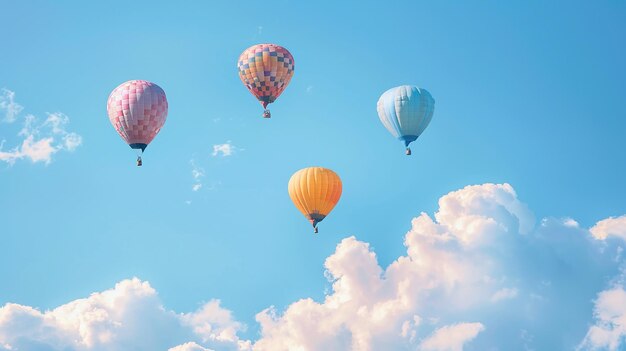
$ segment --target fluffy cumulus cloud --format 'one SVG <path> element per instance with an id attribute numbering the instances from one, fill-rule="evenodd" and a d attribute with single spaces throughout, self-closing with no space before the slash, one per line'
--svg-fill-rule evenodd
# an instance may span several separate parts
<path id="1" fill-rule="evenodd" d="M 255 315 L 261 331 L 255 341 L 244 340 L 239 336 L 245 327 L 214 299 L 194 312 L 181 314 L 165 309 L 148 283 L 134 279 L 121 282 L 114 288 L 45 312 L 26 306 L 7 304 L 0 311 L 0 350 L 168 350 L 172 351 L 235 350 L 353 350 L 357 351 L 376 350 L 622 350 L 626 348 L 626 297 L 621 234 L 625 230 L 618 217 L 600 221 L 588 231 L 571 218 L 547 218 L 537 221 L 509 184 L 485 184 L 466 187 L 443 196 L 433 217 L 423 212 L 413 220 L 403 240 L 407 252 L 383 268 L 370 245 L 353 237 L 344 238 L 324 263 L 331 288 L 322 301 L 305 298 L 295 301 L 283 310 L 270 307 Z"/>
<path id="2" fill-rule="evenodd" d="M 212 301 L 203 306 L 200 310 L 189 314 L 177 314 L 164 308 L 160 302 L 155 290 L 146 282 L 135 279 L 121 281 L 113 289 L 93 294 L 87 298 L 76 300 L 50 311 L 40 311 L 31 307 L 14 304 L 8 304 L 0 309 L 0 345 L 6 350 L 116 350 L 211 350 L 250 350 L 249 342 L 239 340 L 236 335 L 242 325 L 233 320 L 230 312 L 220 307 L 219 301 Z M 204 344 L 207 348 L 199 347 L 196 342 Z"/>
<path id="3" fill-rule="evenodd" d="M 594 309 L 592 301 L 620 272 L 621 262 L 614 260 L 622 252 L 619 243 L 600 240 L 571 219 L 546 218 L 537 224 L 531 212 L 518 198 L 513 188 L 507 184 L 485 184 L 469 187 L 444 195 L 439 202 L 440 207 L 433 217 L 423 213 L 412 221 L 412 227 L 405 237 L 406 253 L 384 268 L 379 265 L 375 254 L 368 244 L 351 237 L 343 240 L 324 264 L 332 281 L 332 290 L 321 303 L 306 298 L 292 304 L 281 313 L 270 307 L 257 315 L 262 334 L 254 348 L 260 350 L 319 350 L 323 349 L 368 350 L 490 350 L 593 349 L 610 339 L 623 348 L 623 331 L 618 323 L 620 311 L 599 314 L 601 297 L 597 299 L 595 310 L 597 328 L 587 331 Z M 621 306 L 613 298 L 610 306 Z M 596 336 L 611 333 L 602 340 Z"/>
<path id="4" fill-rule="evenodd" d="M 23 118 L 22 129 L 16 134 L 19 138 L 17 145 L 7 150 L 4 149 L 7 140 L 3 140 L 0 144 L 0 160 L 12 165 L 18 160 L 23 159 L 27 159 L 34 163 L 42 162 L 47 164 L 51 162 L 53 154 L 63 150 L 68 151 L 73 151 L 82 144 L 82 137 L 76 133 L 68 131 L 67 127 L 70 121 L 68 116 L 58 112 L 56 113 L 48 113 L 46 118 L 42 122 L 33 115 L 28 115 Z M 12 123 L 18 120 L 18 114 L 22 111 L 22 107 L 14 101 L 15 93 L 5 89 L 2 91 L 4 95 L 0 95 L 0 110 L 5 112 L 4 122 Z"/>

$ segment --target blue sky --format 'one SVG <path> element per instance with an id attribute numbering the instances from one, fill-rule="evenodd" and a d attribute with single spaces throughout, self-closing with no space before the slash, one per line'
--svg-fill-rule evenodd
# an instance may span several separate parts
<path id="1" fill-rule="evenodd" d="M 441 210 L 440 197 L 469 185 L 509 183 L 533 214 L 537 236 L 551 228 L 593 237 L 618 236 L 626 222 L 589 232 L 600 220 L 626 215 L 626 138 L 626 68 L 626 3 L 617 1 L 556 3 L 536 2 L 358 2 L 196 2 L 161 4 L 146 1 L 68 2 L 0 1 L 0 88 L 14 93 L 14 102 L 23 107 L 12 124 L 6 121 L 6 108 L 0 109 L 1 151 L 8 152 L 22 143 L 20 132 L 29 114 L 37 117 L 37 137 L 53 136 L 60 144 L 69 135 L 80 135 L 79 147 L 60 146 L 48 162 L 33 162 L 26 158 L 0 163 L 0 305 L 12 302 L 46 311 L 133 277 L 148 281 L 167 310 L 190 313 L 214 298 L 234 314 L 232 318 L 248 326 L 237 335 L 252 342 L 262 337 L 255 315 L 273 304 L 279 315 L 293 302 L 309 297 L 319 302 L 334 290 L 324 275 L 326 259 L 339 253 L 341 240 L 355 235 L 345 246 L 367 243 L 383 269 L 408 252 L 402 242 L 407 231 L 418 231 L 411 219 Z M 155 82 L 165 90 L 169 103 L 168 122 L 146 152 L 142 169 L 134 166 L 134 153 L 116 134 L 106 115 L 106 100 L 112 88 L 132 78 Z M 266 41 L 287 47 L 296 60 L 295 75 L 286 91 L 271 108 L 272 120 L 261 119 L 262 109 L 240 82 L 235 65 L 239 54 L 249 46 Z M 408 156 L 378 121 L 375 101 L 388 88 L 409 83 L 428 89 L 436 101 L 434 119 Z M 341 176 L 344 186 L 342 199 L 316 235 L 288 198 L 287 181 L 296 170 L 315 165 L 331 168 Z M 588 276 L 604 273 L 577 301 L 587 301 L 569 340 L 559 345 L 535 335 L 535 349 L 551 345 L 578 346 L 593 321 L 593 298 L 618 284 L 619 262 L 612 266 L 595 257 Z M 491 317 L 469 313 L 459 321 L 443 312 L 449 323 L 474 322 L 469 327 L 479 335 L 466 348 L 502 346 L 486 321 Z M 517 297 L 538 280 L 521 279 L 532 268 L 521 266 Z M 231 144 L 234 153 L 212 155 L 215 145 Z M 50 115 L 62 121 L 63 133 L 52 132 Z M 425 339 L 431 334 L 428 328 L 418 331 L 416 344 Z M 477 191 L 481 203 L 493 198 Z M 446 327 L 433 321 L 432 330 Z M 203 172 L 196 182 L 193 169 Z"/>

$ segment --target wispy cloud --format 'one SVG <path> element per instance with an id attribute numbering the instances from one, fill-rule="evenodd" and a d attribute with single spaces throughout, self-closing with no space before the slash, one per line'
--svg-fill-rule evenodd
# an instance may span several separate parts
<path id="1" fill-rule="evenodd" d="M 47 164 L 51 162 L 51 158 L 54 153 L 58 151 L 58 148 L 53 145 L 54 139 L 50 137 L 36 140 L 35 139 L 34 135 L 29 135 L 23 141 L 21 145 L 7 152 L 0 150 L 0 160 L 8 163 L 12 165 L 19 159 L 26 158 L 30 159 L 33 163 L 40 162 L 44 162 Z"/>
<path id="2" fill-rule="evenodd" d="M 258 25 L 254 30 L 252 36 L 253 39 L 256 40 L 263 35 L 263 32 L 264 28 L 262 25 Z"/>
<path id="3" fill-rule="evenodd" d="M 23 110 L 22 106 L 15 102 L 15 93 L 7 89 L 3 88 L 0 92 L 0 111 L 4 112 L 4 116 L 0 121 L 8 123 L 13 123 L 17 118 L 18 114 Z"/>
<path id="4" fill-rule="evenodd" d="M 464 345 L 476 337 L 481 332 L 486 328 L 480 323 L 461 323 L 443 327 L 438 329 L 430 336 L 421 343 L 419 347 L 419 351 L 462 351 Z"/>
<path id="5" fill-rule="evenodd" d="M 239 150 L 239 149 L 232 144 L 230 140 L 226 142 L 227 143 L 213 145 L 213 150 L 212 155 L 213 157 L 220 156 L 225 157 L 233 155 L 235 152 Z"/>
<path id="6" fill-rule="evenodd" d="M 41 162 L 48 164 L 52 161 L 52 156 L 56 153 L 63 150 L 72 152 L 82 144 L 82 137 L 76 133 L 67 131 L 67 126 L 70 122 L 69 117 L 62 113 L 58 112 L 56 113 L 48 113 L 46 118 L 42 123 L 34 115 L 28 115 L 24 118 L 22 129 L 16 134 L 23 139 L 18 145 L 6 151 L 3 150 L 6 140 L 0 145 L 0 160 L 8 163 L 12 165 L 18 160 L 23 159 L 28 159 L 34 163 Z"/>
<path id="7" fill-rule="evenodd" d="M 190 162 L 192 169 L 191 173 L 194 181 L 194 184 L 192 185 L 192 189 L 194 192 L 199 190 L 203 187 L 202 179 L 205 175 L 205 173 L 204 169 L 200 167 L 196 164 L 195 160 L 191 159 Z"/>
<path id="8" fill-rule="evenodd" d="M 192 179 L 193 177 L 192 191 L 196 192 L 202 189 L 210 190 L 214 190 L 221 184 L 221 180 L 211 179 L 206 180 L 207 186 L 205 186 L 205 179 L 207 174 L 204 168 L 201 166 L 203 159 L 192 158 L 190 161 Z M 211 155 L 213 158 L 220 157 L 227 157 L 231 156 L 237 152 L 244 150 L 235 146 L 234 146 L 229 139 L 226 143 L 213 145 Z M 209 162 L 215 162 L 216 160 Z"/>
<path id="9" fill-rule="evenodd" d="M 491 298 L 491 301 L 496 302 L 503 300 L 515 298 L 518 294 L 518 290 L 515 288 L 502 288 L 494 293 Z"/>
<path id="10" fill-rule="evenodd" d="M 29 159 L 32 163 L 41 162 L 48 164 L 50 163 L 54 154 L 62 150 L 69 151 L 73 151 L 82 144 L 82 137 L 74 132 L 70 132 L 66 129 L 70 122 L 69 117 L 62 113 L 59 112 L 55 113 L 47 113 L 46 119 L 41 122 L 33 115 L 26 115 L 23 119 L 21 130 L 17 134 L 20 139 L 15 146 L 6 150 L 4 148 L 8 141 L 4 138 L 0 144 L 0 160 L 12 165 L 18 160 L 23 159 Z M 9 123 L 17 122 L 19 113 L 23 110 L 23 107 L 15 101 L 15 92 L 3 88 L 0 97 L 0 110 L 4 111 L 4 117 L 2 121 Z"/>
<path id="11" fill-rule="evenodd" d="M 308 85 L 310 86 L 307 86 L 306 91 L 306 93 L 312 93 L 312 92 L 314 88 L 312 85 Z"/>

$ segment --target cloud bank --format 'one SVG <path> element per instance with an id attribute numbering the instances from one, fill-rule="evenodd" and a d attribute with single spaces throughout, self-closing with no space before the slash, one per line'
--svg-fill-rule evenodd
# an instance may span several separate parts
<path id="1" fill-rule="evenodd" d="M 241 341 L 236 336 L 242 325 L 234 320 L 230 312 L 220 307 L 220 302 L 214 299 L 195 312 L 187 314 L 179 314 L 166 310 L 162 305 L 154 289 L 147 283 L 135 278 L 119 282 L 113 289 L 93 294 L 87 298 L 76 300 L 50 311 L 42 312 L 31 307 L 14 304 L 8 304 L 0 309 L 0 350 L 169 350 L 207 350 L 207 348 L 197 348 L 193 342 L 177 345 L 186 340 L 195 340 L 212 349 L 223 350 L 249 350 L 249 342 Z"/>
<path id="2" fill-rule="evenodd" d="M 588 231 L 571 218 L 547 218 L 537 221 L 509 184 L 483 184 L 454 191 L 439 199 L 439 210 L 432 216 L 422 213 L 412 220 L 411 227 L 404 237 L 405 253 L 385 268 L 381 267 L 371 246 L 353 237 L 344 238 L 325 262 L 326 274 L 332 287 L 322 302 L 304 298 L 291 304 L 282 312 L 271 306 L 255 315 L 261 331 L 256 340 L 244 340 L 239 335 L 245 327 L 214 299 L 191 314 L 166 310 L 148 283 L 135 279 L 119 282 L 115 288 L 44 312 L 25 306 L 9 304 L 0 309 L 0 344 L 7 350 L 106 350 L 139 349 L 184 351 L 191 350 L 423 350 L 620 350 L 626 348 L 626 294 L 623 276 L 623 217 L 603 219 Z"/>

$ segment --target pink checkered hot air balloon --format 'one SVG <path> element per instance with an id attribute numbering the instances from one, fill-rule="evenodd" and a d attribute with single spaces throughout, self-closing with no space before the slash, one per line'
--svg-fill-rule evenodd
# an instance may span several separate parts
<path id="1" fill-rule="evenodd" d="M 117 132 L 132 149 L 140 150 L 141 154 L 158 133 L 164 124 L 167 116 L 168 109 L 168 105 L 165 93 L 158 85 L 147 81 L 139 80 L 131 80 L 120 85 L 113 90 L 108 99 L 107 105 L 107 109 L 110 121 Z M 137 163 L 138 167 L 142 165 L 141 156 L 138 156 Z"/>
<path id="2" fill-rule="evenodd" d="M 257 98 L 265 110 L 263 116 L 268 119 L 271 115 L 266 105 L 274 102 L 286 88 L 294 74 L 295 64 L 293 57 L 287 49 L 278 45 L 272 44 L 258 44 L 247 49 L 239 56 L 238 67 L 240 78 L 249 91 Z"/>

